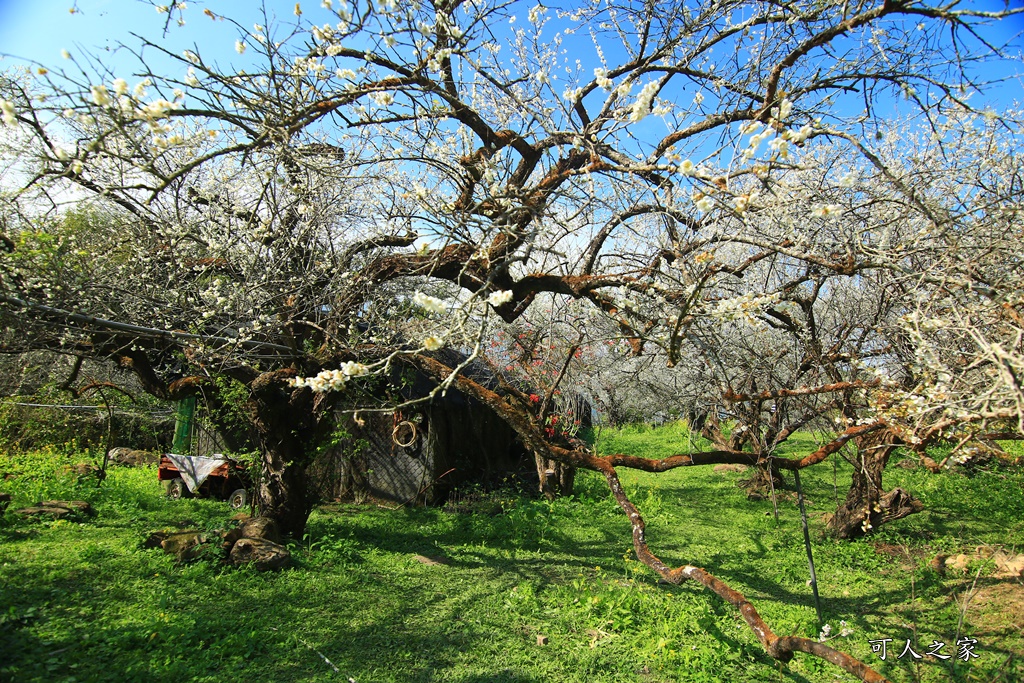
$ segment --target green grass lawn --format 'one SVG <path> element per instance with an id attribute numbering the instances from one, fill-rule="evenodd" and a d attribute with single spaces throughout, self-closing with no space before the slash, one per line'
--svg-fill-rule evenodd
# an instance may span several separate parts
<path id="1" fill-rule="evenodd" d="M 814 683 L 854 680 L 834 666 L 799 654 L 785 667 L 766 656 L 735 610 L 696 585 L 665 586 L 633 557 L 627 523 L 598 476 L 583 472 L 575 499 L 543 501 L 503 496 L 504 514 L 458 514 L 431 509 L 335 505 L 313 513 L 306 538 L 294 543 L 295 565 L 276 574 L 230 569 L 208 559 L 180 566 L 162 552 L 139 547 L 149 531 L 170 526 L 221 528 L 231 515 L 224 502 L 163 499 L 153 469 L 116 469 L 99 490 L 61 471 L 68 457 L 54 452 L 0 456 L 0 490 L 15 494 L 12 508 L 48 497 L 73 497 L 92 501 L 97 517 L 55 522 L 27 522 L 8 512 L 0 522 L 0 681 L 388 681 L 526 682 L 539 681 L 787 681 Z M 825 463 L 803 474 L 825 619 L 838 634 L 842 619 L 853 632 L 830 643 L 861 658 L 895 681 L 1024 681 L 1023 594 L 1021 583 L 991 578 L 991 567 L 940 576 L 929 564 L 936 554 L 970 551 L 986 543 L 1024 551 L 1024 474 L 1010 470 L 942 475 L 891 467 L 886 486 L 900 485 L 924 500 L 927 511 L 895 523 L 867 541 L 839 542 L 824 537 L 822 518 L 845 493 L 850 466 Z M 648 519 L 650 547 L 671 565 L 701 565 L 746 595 L 778 634 L 819 635 L 794 493 L 780 490 L 778 523 L 770 501 L 749 502 L 735 483 L 745 475 L 703 467 L 657 475 L 623 472 L 624 485 Z M 686 431 L 668 426 L 659 430 L 630 429 L 600 434 L 600 449 L 658 456 L 677 451 Z M 936 639 L 954 656 L 956 633 L 977 640 L 973 661 L 897 658 L 908 638 L 922 655 Z M 890 637 L 888 661 L 881 662 L 867 641 Z M 421 565 L 415 555 L 445 558 L 446 565 Z"/>

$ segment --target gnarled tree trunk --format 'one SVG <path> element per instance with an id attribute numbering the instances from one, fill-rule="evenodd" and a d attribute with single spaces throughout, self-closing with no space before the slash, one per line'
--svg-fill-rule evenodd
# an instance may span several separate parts
<path id="1" fill-rule="evenodd" d="M 852 539 L 865 535 L 881 525 L 923 510 L 923 504 L 899 487 L 887 492 L 882 489 L 882 478 L 884 469 L 892 452 L 896 448 L 888 431 L 882 430 L 856 438 L 857 453 L 851 486 L 845 500 L 827 524 L 833 535 L 839 538 Z"/>
<path id="2" fill-rule="evenodd" d="M 312 460 L 317 429 L 314 393 L 307 390 L 288 387 L 287 380 L 296 373 L 290 370 L 279 370 L 262 374 L 250 383 L 251 396 L 248 406 L 251 421 L 260 444 L 262 463 L 261 477 L 257 493 L 257 504 L 260 515 L 274 520 L 283 534 L 301 539 L 309 515 L 315 502 L 307 484 L 307 469 Z"/>

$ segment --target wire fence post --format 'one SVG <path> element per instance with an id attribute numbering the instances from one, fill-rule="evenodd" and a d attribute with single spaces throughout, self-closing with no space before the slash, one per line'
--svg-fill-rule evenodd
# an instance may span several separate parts
<path id="1" fill-rule="evenodd" d="M 810 583 L 812 590 L 819 628 L 824 624 L 817 585 L 816 575 L 811 546 L 803 493 L 798 469 L 793 470 L 795 484 L 797 491 L 799 507 L 800 512 L 806 553 L 809 565 L 810 577 Z"/>

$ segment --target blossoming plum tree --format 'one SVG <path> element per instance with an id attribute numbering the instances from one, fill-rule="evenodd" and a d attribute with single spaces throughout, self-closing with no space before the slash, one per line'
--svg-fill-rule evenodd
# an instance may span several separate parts
<path id="1" fill-rule="evenodd" d="M 109 73 L 71 55 L 64 67 L 7 73 L 0 85 L 7 165 L 0 293 L 4 351 L 37 348 L 110 359 L 132 369 L 157 397 L 214 390 L 211 378 L 230 377 L 248 389 L 247 412 L 262 449 L 261 511 L 294 535 L 301 533 L 312 504 L 303 475 L 335 403 L 363 410 L 382 407 L 370 384 L 407 364 L 490 405 L 540 459 L 600 471 L 629 520 L 638 558 L 670 583 L 693 579 L 736 606 L 771 656 L 788 661 L 796 650 L 824 658 L 866 681 L 884 680 L 866 665 L 815 640 L 775 634 L 745 598 L 696 565 L 669 568 L 648 546 L 643 517 L 619 483 L 617 467 L 659 472 L 690 465 L 757 460 L 751 453 L 724 448 L 657 459 L 598 453 L 550 439 L 529 395 L 510 382 L 484 387 L 432 353 L 445 344 L 478 356 L 495 317 L 511 324 L 543 299 L 575 300 L 616 331 L 634 357 L 652 354 L 670 366 L 693 361 L 701 327 L 735 335 L 725 324 L 749 317 L 783 319 L 782 304 L 816 281 L 817 273 L 855 279 L 883 269 L 901 272 L 904 242 L 880 243 L 886 227 L 857 196 L 857 168 L 823 165 L 814 155 L 822 144 L 843 145 L 872 167 L 894 203 L 929 217 L 928 191 L 874 151 L 874 139 L 897 96 L 934 124 L 952 112 L 971 112 L 969 95 L 979 87 L 962 55 L 995 50 L 979 38 L 986 23 L 1014 12 L 981 12 L 955 2 L 862 0 L 781 5 L 740 0 L 712 3 L 586 2 L 565 10 L 503 2 L 442 0 L 435 2 L 324 2 L 320 9 L 296 7 L 291 20 L 230 23 L 239 68 L 225 68 L 198 46 L 179 55 L 148 39 L 131 46 L 140 59 L 134 75 Z M 841 425 L 820 449 L 785 466 L 810 466 L 883 423 Z M 163 5 L 168 31 L 194 5 Z M 60 209 L 71 202 L 86 219 L 70 222 Z M 920 310 L 946 305 L 941 289 Z"/>

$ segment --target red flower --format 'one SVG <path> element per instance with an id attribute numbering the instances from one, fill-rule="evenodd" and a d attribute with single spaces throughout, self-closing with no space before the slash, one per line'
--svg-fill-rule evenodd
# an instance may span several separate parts
<path id="1" fill-rule="evenodd" d="M 534 403 L 538 403 L 540 402 L 540 398 L 538 395 L 534 394 L 531 393 L 529 396 L 529 400 Z"/>

